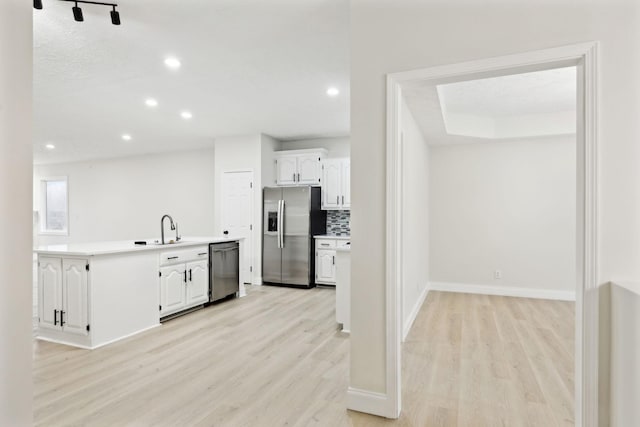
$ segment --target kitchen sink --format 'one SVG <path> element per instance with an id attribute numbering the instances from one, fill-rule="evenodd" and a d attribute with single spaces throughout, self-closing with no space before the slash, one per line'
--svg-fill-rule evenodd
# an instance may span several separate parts
<path id="1" fill-rule="evenodd" d="M 174 241 L 172 240 L 165 242 L 163 245 L 159 240 L 155 240 L 150 242 L 149 242 L 146 244 L 151 245 L 167 246 L 174 245 L 178 245 L 182 243 L 186 243 L 187 242 L 182 240 L 178 241 Z"/>

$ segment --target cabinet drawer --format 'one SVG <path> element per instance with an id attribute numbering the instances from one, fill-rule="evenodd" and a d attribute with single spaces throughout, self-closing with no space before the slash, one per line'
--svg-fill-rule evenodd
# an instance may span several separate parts
<path id="1" fill-rule="evenodd" d="M 193 248 L 187 248 L 183 249 L 164 252 L 160 253 L 160 265 L 166 265 L 178 263 L 182 263 L 197 260 L 201 260 L 208 259 L 208 246 L 200 246 Z"/>
<path id="2" fill-rule="evenodd" d="M 335 249 L 336 247 L 336 240 L 330 239 L 316 239 L 316 248 L 319 249 Z"/>
<path id="3" fill-rule="evenodd" d="M 350 241 L 344 240 L 338 240 L 336 246 L 338 248 L 350 248 Z"/>

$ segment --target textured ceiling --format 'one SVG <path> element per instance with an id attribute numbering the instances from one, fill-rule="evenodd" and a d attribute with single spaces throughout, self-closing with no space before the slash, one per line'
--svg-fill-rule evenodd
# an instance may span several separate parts
<path id="1" fill-rule="evenodd" d="M 576 67 L 556 69 L 436 85 L 427 85 L 408 87 L 403 90 L 407 104 L 429 144 L 473 143 L 489 140 L 574 134 L 576 123 Z"/>
<path id="2" fill-rule="evenodd" d="M 283 139 L 349 134 L 349 75 L 348 2 L 341 0 L 181 0 L 119 0 L 122 26 L 111 25 L 107 7 L 82 5 L 86 22 L 78 23 L 73 20 L 70 3 L 51 0 L 44 0 L 44 10 L 34 10 L 34 159 L 36 163 L 70 161 L 207 147 L 218 136 L 261 132 Z M 165 68 L 163 61 L 170 54 L 181 59 L 182 67 L 175 71 Z M 342 93 L 331 99 L 325 93 L 328 86 L 336 86 Z M 148 96 L 157 99 L 159 106 L 151 110 L 143 103 Z M 192 111 L 193 119 L 185 122 L 178 114 L 183 110 Z M 120 139 L 124 132 L 133 135 L 130 143 Z M 56 150 L 45 150 L 46 143 L 55 143 Z"/>

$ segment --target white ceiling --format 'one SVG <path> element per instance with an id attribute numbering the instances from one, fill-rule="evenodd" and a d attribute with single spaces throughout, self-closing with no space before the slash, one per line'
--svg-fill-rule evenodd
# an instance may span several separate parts
<path id="1" fill-rule="evenodd" d="M 349 131 L 349 77 L 348 2 L 340 0 L 119 0 L 122 26 L 111 25 L 107 7 L 82 5 L 85 21 L 79 24 L 72 19 L 72 3 L 44 0 L 44 10 L 34 10 L 34 162 L 41 163 L 81 160 L 206 147 L 218 136 L 262 132 L 280 139 L 347 135 Z M 174 54 L 182 63 L 180 70 L 172 71 L 164 66 L 163 59 Z M 325 94 L 329 86 L 336 86 L 342 93 L 333 99 Z M 152 110 L 143 103 L 148 96 L 157 99 L 159 106 Z M 183 110 L 192 111 L 193 119 L 186 121 L 178 114 Z M 129 143 L 120 138 L 126 133 L 133 135 Z M 54 143 L 56 150 L 46 150 L 46 143 Z"/>
<path id="2" fill-rule="evenodd" d="M 500 139 L 510 139 L 575 134 L 576 122 L 576 67 L 556 69 L 436 85 L 406 87 L 404 92 L 407 104 L 429 144 L 468 143 Z"/>

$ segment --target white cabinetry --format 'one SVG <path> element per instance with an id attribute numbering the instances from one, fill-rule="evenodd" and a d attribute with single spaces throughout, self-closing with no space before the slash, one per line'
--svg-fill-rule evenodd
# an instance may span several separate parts
<path id="1" fill-rule="evenodd" d="M 315 239 L 315 253 L 316 257 L 315 262 L 315 280 L 317 284 L 334 285 L 336 284 L 336 249 L 350 244 L 349 240 L 339 239 L 334 239 L 321 237 Z"/>
<path id="2" fill-rule="evenodd" d="M 342 331 L 350 333 L 350 269 L 350 250 L 338 250 L 336 256 L 337 273 L 336 280 L 336 322 L 342 325 Z"/>
<path id="3" fill-rule="evenodd" d="M 79 335 L 88 335 L 89 328 L 88 311 L 88 274 L 89 264 L 86 259 L 79 259 L 48 257 L 40 257 L 38 264 L 39 304 L 39 328 L 52 330 Z"/>
<path id="4" fill-rule="evenodd" d="M 317 249 L 316 274 L 316 282 L 324 284 L 335 284 L 335 256 L 336 252 L 335 249 L 331 250 L 323 249 Z"/>
<path id="5" fill-rule="evenodd" d="M 168 252 L 160 254 L 160 282 L 159 286 L 160 300 L 160 317 L 164 317 L 205 303 L 209 301 L 208 246 L 203 246 L 191 249 Z"/>
<path id="6" fill-rule="evenodd" d="M 204 260 L 187 263 L 186 267 L 188 274 L 188 280 L 186 300 L 186 305 L 194 305 L 206 303 L 209 299 L 209 279 L 208 260 Z"/>
<path id="7" fill-rule="evenodd" d="M 314 149 L 312 150 L 288 150 L 275 153 L 276 181 L 276 185 L 321 185 L 321 163 L 326 155 L 326 150 L 322 149 Z"/>
<path id="8" fill-rule="evenodd" d="M 327 210 L 346 210 L 350 209 L 350 159 L 346 158 L 342 159 L 325 159 L 322 163 L 322 209 Z"/>

